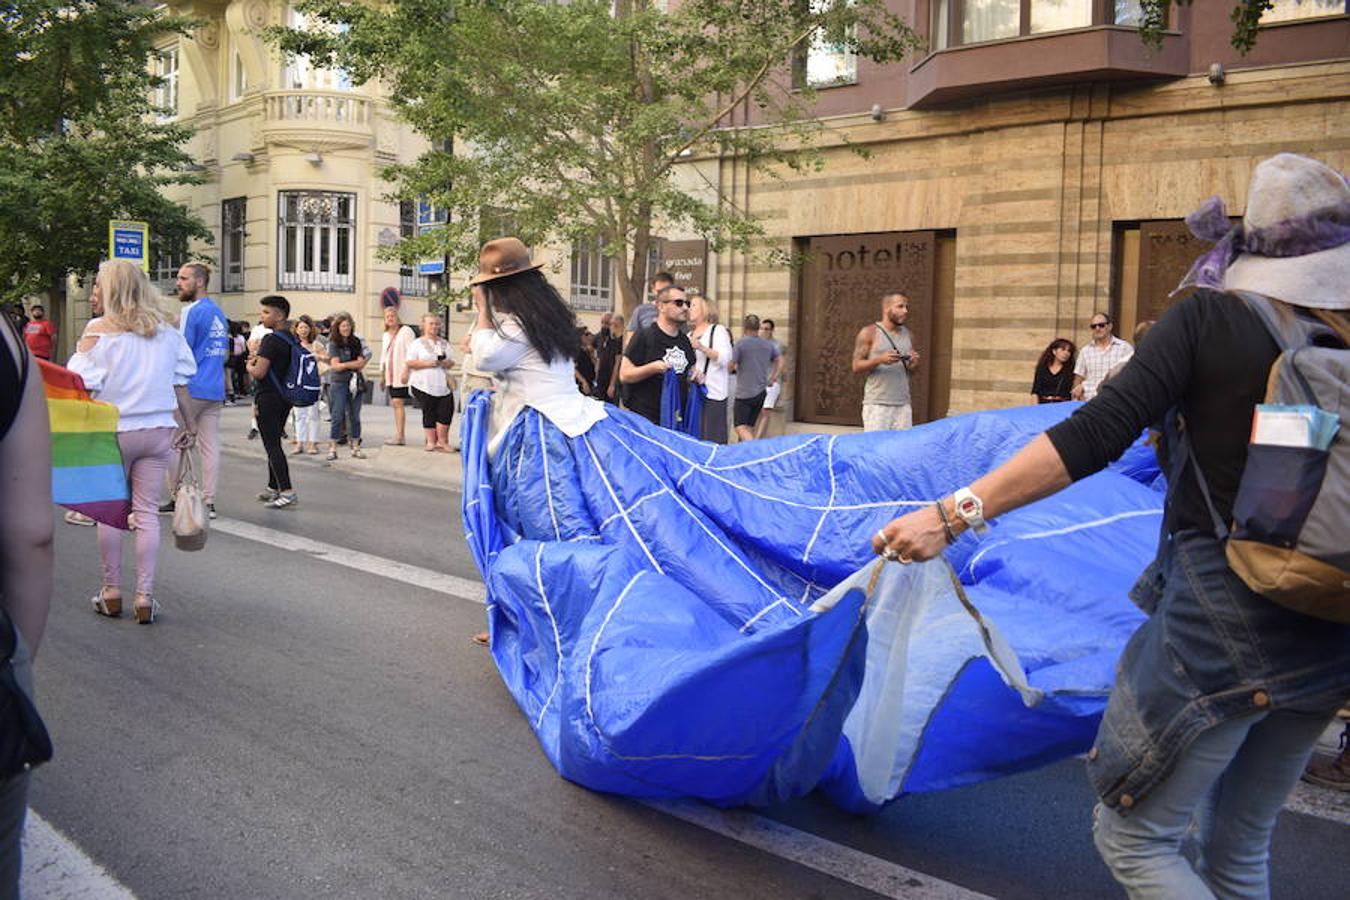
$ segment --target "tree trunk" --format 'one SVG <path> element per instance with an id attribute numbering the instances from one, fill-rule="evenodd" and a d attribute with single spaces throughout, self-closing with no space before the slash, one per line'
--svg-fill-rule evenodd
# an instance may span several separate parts
<path id="1" fill-rule="evenodd" d="M 49 276 L 44 306 L 48 317 L 57 333 L 57 338 L 52 349 L 52 357 L 53 361 L 63 358 L 74 350 L 74 341 L 70 333 L 70 326 L 74 320 L 73 313 L 67 309 L 67 299 L 68 293 L 66 287 L 67 276 L 63 273 L 54 273 Z"/>

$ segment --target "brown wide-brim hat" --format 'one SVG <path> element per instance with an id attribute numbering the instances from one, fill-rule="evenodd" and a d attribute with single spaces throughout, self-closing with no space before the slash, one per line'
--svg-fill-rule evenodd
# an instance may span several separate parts
<path id="1" fill-rule="evenodd" d="M 529 250 L 523 242 L 515 237 L 505 237 L 490 241 L 484 245 L 480 251 L 480 272 L 470 280 L 469 285 L 477 285 L 541 268 L 545 263 L 531 263 Z"/>

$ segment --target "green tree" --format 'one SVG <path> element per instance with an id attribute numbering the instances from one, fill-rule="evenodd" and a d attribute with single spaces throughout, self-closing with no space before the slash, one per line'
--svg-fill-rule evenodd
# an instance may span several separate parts
<path id="1" fill-rule="evenodd" d="M 682 189 L 673 175 L 679 161 L 702 151 L 720 152 L 765 173 L 822 166 L 818 145 L 823 128 L 810 114 L 815 92 L 801 82 L 799 60 L 813 40 L 827 41 L 864 59 L 896 62 L 921 44 L 908 25 L 880 0 L 686 0 L 678 5 L 642 0 L 397 0 L 376 4 L 338 0 L 312 0 L 301 7 L 319 25 L 305 33 L 276 28 L 270 35 L 288 53 L 306 54 L 317 64 L 342 67 L 358 82 L 381 79 L 399 113 L 437 146 L 414 163 L 385 173 L 403 199 L 425 198 L 451 213 L 446 227 L 402 244 L 394 251 L 406 260 L 445 255 L 461 269 L 476 262 L 482 210 L 504 211 L 519 234 L 529 242 L 599 239 L 616 263 L 618 288 L 626 310 L 641 301 L 643 275 L 654 228 L 691 230 L 707 237 L 714 248 L 747 247 L 762 228 L 727 198 Z M 749 111 L 763 127 L 740 129 Z"/>
<path id="2" fill-rule="evenodd" d="M 1275 5 L 1271 0 L 1237 0 L 1230 13 L 1230 20 L 1235 24 L 1231 44 L 1245 55 L 1254 46 L 1261 16 Z M 1194 0 L 1141 0 L 1142 18 L 1140 30 L 1142 39 L 1151 46 L 1159 46 L 1168 21 L 1169 11 L 1172 6 L 1190 6 Z"/>
<path id="3" fill-rule="evenodd" d="M 187 34 L 194 22 L 131 0 L 5 0 L 0 11 L 0 196 L 0 298 L 9 301 L 46 291 L 57 305 L 68 273 L 91 272 L 107 252 L 107 223 L 110 217 L 149 220 L 159 246 L 182 250 L 191 238 L 211 239 L 211 234 L 199 219 L 161 194 L 162 187 L 199 181 L 182 146 L 192 133 L 189 128 L 160 118 L 151 98 L 158 81 L 149 70 L 155 39 L 172 32 Z"/>

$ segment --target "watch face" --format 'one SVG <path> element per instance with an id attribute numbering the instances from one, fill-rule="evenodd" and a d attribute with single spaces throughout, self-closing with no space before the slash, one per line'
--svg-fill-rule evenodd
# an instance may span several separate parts
<path id="1" fill-rule="evenodd" d="M 973 499 L 965 498 L 957 505 L 958 512 L 964 517 L 975 515 L 977 511 L 976 503 Z"/>

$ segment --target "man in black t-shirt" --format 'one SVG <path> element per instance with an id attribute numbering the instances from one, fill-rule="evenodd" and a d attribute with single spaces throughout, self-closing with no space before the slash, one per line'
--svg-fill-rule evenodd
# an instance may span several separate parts
<path id="1" fill-rule="evenodd" d="M 688 380 L 701 380 L 693 365 L 695 354 L 691 343 L 680 327 L 688 320 L 688 301 L 682 288 L 671 285 L 657 293 L 657 318 L 653 323 L 635 334 L 627 343 L 619 375 L 620 381 L 627 386 L 624 402 L 628 409 L 643 416 L 656 424 L 660 423 L 660 405 L 664 373 L 671 368 L 681 377 L 681 407 L 686 394 Z"/>
<path id="2" fill-rule="evenodd" d="M 256 385 L 255 399 L 258 427 L 268 458 L 269 477 L 267 489 L 258 495 L 258 499 L 272 508 L 281 509 L 296 504 L 297 498 L 291 484 L 287 457 L 282 447 L 282 432 L 292 407 L 290 403 L 279 391 L 276 384 L 288 375 L 291 359 L 291 343 L 280 334 L 289 332 L 288 321 L 290 305 L 286 297 L 270 295 L 261 299 L 260 322 L 273 331 L 263 337 L 255 353 L 248 361 L 248 370 Z"/>

